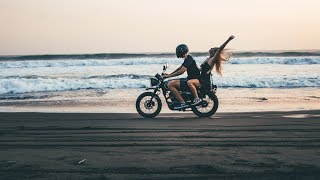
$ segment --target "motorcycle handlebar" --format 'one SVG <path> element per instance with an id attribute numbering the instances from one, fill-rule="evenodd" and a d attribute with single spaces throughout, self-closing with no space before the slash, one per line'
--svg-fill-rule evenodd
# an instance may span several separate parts
<path id="1" fill-rule="evenodd" d="M 163 79 L 162 75 L 158 74 L 157 73 L 155 77 L 158 79 Z"/>

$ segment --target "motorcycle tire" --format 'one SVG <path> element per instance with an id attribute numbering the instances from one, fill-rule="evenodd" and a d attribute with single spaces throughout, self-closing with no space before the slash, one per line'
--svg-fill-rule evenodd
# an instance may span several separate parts
<path id="1" fill-rule="evenodd" d="M 151 92 L 144 92 L 137 98 L 136 103 L 136 109 L 137 111 L 142 117 L 147 118 L 152 118 L 157 116 L 160 112 L 162 108 L 162 104 L 161 100 L 158 95 Z M 152 102 L 148 102 L 144 102 L 144 104 L 141 104 L 141 100 L 147 97 L 150 96 L 150 100 L 153 96 L 153 100 Z M 157 103 L 157 106 L 154 112 L 148 113 L 143 110 L 148 110 L 148 108 L 153 109 L 153 105 L 154 107 Z M 148 104 L 146 106 L 146 103 Z M 152 103 L 150 104 L 147 103 Z"/>
<path id="2" fill-rule="evenodd" d="M 193 113 L 199 117 L 209 117 L 213 115 L 217 111 L 219 104 L 218 98 L 214 93 L 210 92 L 211 93 L 207 93 L 207 96 L 213 101 L 213 105 L 212 109 L 207 112 L 203 112 L 199 111 L 197 106 L 193 106 L 192 109 Z"/>

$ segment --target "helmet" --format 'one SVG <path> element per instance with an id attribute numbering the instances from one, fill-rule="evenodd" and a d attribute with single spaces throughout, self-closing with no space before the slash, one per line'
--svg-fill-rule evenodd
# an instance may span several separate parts
<path id="1" fill-rule="evenodd" d="M 188 46 L 184 44 L 181 44 L 177 46 L 176 51 L 176 55 L 178 58 L 182 58 L 184 54 L 186 54 L 189 50 Z"/>

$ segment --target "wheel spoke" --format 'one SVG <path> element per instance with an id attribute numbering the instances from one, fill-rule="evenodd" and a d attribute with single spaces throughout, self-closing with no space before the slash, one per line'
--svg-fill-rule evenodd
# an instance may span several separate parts
<path id="1" fill-rule="evenodd" d="M 151 96 L 148 96 L 144 97 L 142 100 L 141 98 L 140 104 L 140 108 L 143 112 L 147 114 L 151 114 L 155 112 L 158 109 L 156 108 L 158 105 L 158 103 L 156 99 L 154 99 L 151 101 L 150 101 L 152 97 Z"/>
<path id="2" fill-rule="evenodd" d="M 210 112 L 213 108 L 214 107 L 214 103 L 212 99 L 208 97 L 208 96 L 207 94 L 205 98 L 203 98 L 203 102 L 204 100 L 207 104 L 207 106 L 205 107 L 199 106 L 197 109 L 198 111 L 202 113 L 206 113 Z"/>

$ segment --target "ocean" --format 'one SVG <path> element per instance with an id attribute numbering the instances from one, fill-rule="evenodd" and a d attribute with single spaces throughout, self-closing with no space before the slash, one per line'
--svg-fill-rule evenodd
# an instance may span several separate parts
<path id="1" fill-rule="evenodd" d="M 162 65 L 168 62 L 169 68 L 167 72 L 171 72 L 181 65 L 184 60 L 176 58 L 174 54 L 166 53 L 156 54 L 94 54 L 72 55 L 44 55 L 22 56 L 0 56 L 0 111 L 26 111 L 23 109 L 16 109 L 16 107 L 30 107 L 27 111 L 52 111 L 54 106 L 58 108 L 57 112 L 66 111 L 67 107 L 74 107 L 71 111 L 79 111 L 78 105 L 90 106 L 92 110 L 85 107 L 81 111 L 91 111 L 96 112 L 98 108 L 92 108 L 101 105 L 101 112 L 117 111 L 118 106 L 127 107 L 127 112 L 134 112 L 134 103 L 139 94 L 143 92 L 145 88 L 149 87 L 149 78 L 162 71 Z M 262 108 L 273 110 L 276 104 L 287 102 L 292 105 L 285 104 L 280 107 L 286 110 L 290 109 L 314 109 L 319 101 L 320 73 L 320 51 L 306 52 L 236 52 L 229 61 L 223 64 L 222 77 L 213 72 L 213 80 L 219 89 L 218 95 L 223 105 L 218 109 L 232 111 L 236 109 L 243 110 L 247 103 L 254 105 L 248 110 L 258 110 Z M 199 66 L 207 58 L 207 53 L 191 53 Z M 269 106 L 259 106 L 260 99 L 268 99 Z M 47 106 L 44 110 L 34 107 Z M 304 107 L 301 106 L 300 101 L 304 101 Z M 186 73 L 181 76 L 186 77 Z"/>
<path id="2" fill-rule="evenodd" d="M 184 60 L 176 58 L 173 54 L 164 54 L 97 54 L 75 55 L 49 55 L 27 56 L 0 56 L 0 93 L 3 99 L 6 94 L 12 97 L 13 94 L 23 93 L 38 92 L 69 91 L 91 89 L 128 89 L 145 88 L 149 86 L 149 77 L 162 72 L 162 64 L 169 63 L 168 73 L 181 65 Z M 223 77 L 213 74 L 214 83 L 219 87 L 227 88 L 231 87 L 236 88 L 286 88 L 309 87 L 320 87 L 320 52 L 280 52 L 276 53 L 258 52 L 244 52 L 235 54 L 228 62 L 223 65 Z M 199 66 L 206 58 L 206 53 L 196 53 L 192 55 Z"/>

